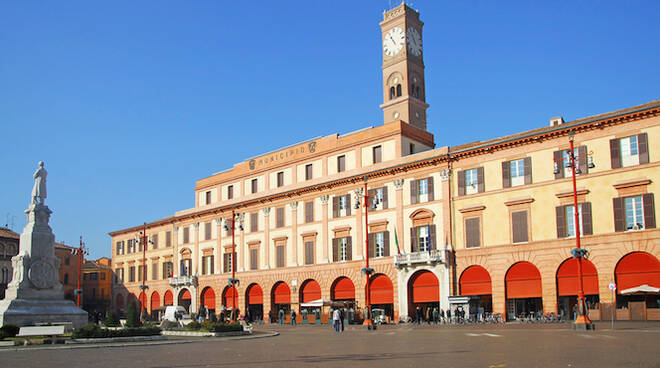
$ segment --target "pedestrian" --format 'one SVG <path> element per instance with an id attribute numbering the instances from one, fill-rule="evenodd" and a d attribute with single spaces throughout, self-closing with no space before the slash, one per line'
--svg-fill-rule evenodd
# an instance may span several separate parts
<path id="1" fill-rule="evenodd" d="M 441 323 L 444 324 L 445 322 L 445 313 L 444 309 L 441 308 L 439 314 L 440 320 L 441 318 Z"/>
<path id="2" fill-rule="evenodd" d="M 292 309 L 291 312 L 291 325 L 296 325 L 296 314 L 295 310 Z"/>
<path id="3" fill-rule="evenodd" d="M 280 325 L 284 324 L 284 313 L 283 309 L 280 308 L 279 312 L 278 313 L 278 319 Z"/>
<path id="4" fill-rule="evenodd" d="M 447 323 L 448 324 L 450 324 L 452 322 L 451 319 L 451 309 L 448 309 L 446 313 Z"/>
<path id="5" fill-rule="evenodd" d="M 269 310 L 268 315 L 269 319 L 268 320 L 269 323 L 272 323 L 273 321 L 273 314 L 272 310 Z"/>
<path id="6" fill-rule="evenodd" d="M 415 320 L 418 325 L 421 323 L 421 309 L 418 305 L 415 310 Z"/>
<path id="7" fill-rule="evenodd" d="M 204 305 L 200 305 L 198 312 L 198 322 L 200 323 L 204 321 L 206 314 L 205 306 Z"/>
<path id="8" fill-rule="evenodd" d="M 577 304 L 573 306 L 573 320 L 574 322 L 577 318 L 577 310 L 578 312 Z"/>
<path id="9" fill-rule="evenodd" d="M 333 326 L 336 332 L 339 332 L 339 326 L 340 314 L 339 309 L 335 309 L 333 312 Z"/>
<path id="10" fill-rule="evenodd" d="M 432 319 L 431 311 L 430 307 L 425 307 L 425 317 L 427 324 L 431 325 L 431 317 Z"/>
<path id="11" fill-rule="evenodd" d="M 343 309 L 340 309 L 340 320 L 341 332 L 344 332 L 344 325 L 345 313 Z"/>
<path id="12" fill-rule="evenodd" d="M 437 307 L 434 307 L 432 312 L 433 320 L 434 324 L 438 325 L 439 313 Z"/>

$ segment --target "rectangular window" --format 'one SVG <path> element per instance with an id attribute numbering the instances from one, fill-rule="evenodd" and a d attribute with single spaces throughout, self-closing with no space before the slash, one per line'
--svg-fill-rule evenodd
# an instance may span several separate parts
<path id="1" fill-rule="evenodd" d="M 465 228 L 466 244 L 466 248 L 473 248 L 481 246 L 480 231 L 480 218 L 478 217 L 471 218 L 465 219 Z"/>
<path id="2" fill-rule="evenodd" d="M 168 231 L 166 233 L 166 240 L 165 238 L 166 243 L 166 247 L 171 247 L 171 233 L 172 232 Z"/>
<path id="3" fill-rule="evenodd" d="M 255 249 L 250 249 L 250 269 L 253 270 L 257 270 L 258 268 L 258 248 L 253 248 Z"/>
<path id="4" fill-rule="evenodd" d="M 277 187 L 281 187 L 284 186 L 284 172 L 278 172 L 277 175 Z"/>
<path id="5" fill-rule="evenodd" d="M 428 193 L 428 180 L 426 179 L 420 179 L 422 180 L 418 180 L 418 193 L 420 196 L 423 195 L 427 195 Z"/>
<path id="6" fill-rule="evenodd" d="M 135 282 L 135 266 L 130 266 L 129 269 L 129 282 Z"/>
<path id="7" fill-rule="evenodd" d="M 314 242 L 312 241 L 308 241 L 304 243 L 305 255 L 305 264 L 308 265 L 314 264 Z"/>
<path id="8" fill-rule="evenodd" d="M 285 246 L 283 245 L 280 245 L 276 246 L 276 267 L 285 267 Z"/>
<path id="9" fill-rule="evenodd" d="M 311 164 L 307 164 L 305 167 L 305 179 L 307 180 L 311 180 L 313 177 L 313 165 Z"/>
<path id="10" fill-rule="evenodd" d="M 642 196 L 637 196 L 631 197 L 624 198 L 625 222 L 626 230 L 639 230 L 644 229 L 644 222 L 643 205 Z"/>
<path id="11" fill-rule="evenodd" d="M 227 198 L 229 199 L 233 199 L 234 197 L 234 189 L 233 185 L 229 185 L 227 188 Z"/>
<path id="12" fill-rule="evenodd" d="M 339 255 L 339 261 L 344 261 L 348 260 L 348 238 L 346 237 L 342 237 L 344 238 L 339 238 L 339 249 L 338 247 Z"/>
<path id="13" fill-rule="evenodd" d="M 409 152 L 410 154 L 414 154 L 415 152 L 415 145 L 412 143 L 410 143 L 409 146 Z"/>
<path id="14" fill-rule="evenodd" d="M 164 279 L 173 277 L 173 262 L 164 262 L 163 265 L 163 277 Z"/>
<path id="15" fill-rule="evenodd" d="M 373 147 L 373 162 L 374 164 L 382 162 L 382 146 L 378 145 L 380 146 L 377 146 Z"/>
<path id="16" fill-rule="evenodd" d="M 385 256 L 385 233 L 383 232 L 378 232 L 380 233 L 376 233 L 374 237 L 375 245 L 374 253 L 375 257 L 381 257 Z"/>
<path id="17" fill-rule="evenodd" d="M 185 244 L 190 242 L 190 231 L 189 227 L 184 227 L 183 230 L 183 243 Z"/>
<path id="18" fill-rule="evenodd" d="M 346 216 L 348 215 L 349 207 L 349 195 L 339 196 L 339 216 Z"/>
<path id="19" fill-rule="evenodd" d="M 153 249 L 157 249 L 158 247 L 158 234 L 153 234 L 152 237 L 152 245 Z"/>
<path id="20" fill-rule="evenodd" d="M 125 280 L 124 274 L 124 270 L 123 268 L 120 268 L 118 269 L 117 270 L 118 281 L 121 283 L 123 283 Z"/>
<path id="21" fill-rule="evenodd" d="M 381 210 L 387 208 L 386 205 L 386 195 L 385 193 L 387 188 L 386 187 L 382 187 L 374 190 L 369 193 L 374 196 L 370 199 L 370 210 Z"/>
<path id="22" fill-rule="evenodd" d="M 257 180 L 256 178 L 251 180 L 251 193 L 254 194 L 258 192 L 258 178 Z"/>
<path id="23" fill-rule="evenodd" d="M 205 275 L 210 275 L 214 273 L 214 256 L 210 255 L 212 256 L 206 256 L 202 257 L 202 274 Z"/>
<path id="24" fill-rule="evenodd" d="M 635 136 L 619 139 L 620 145 L 621 163 L 622 167 L 632 166 L 639 165 L 638 137 Z"/>
<path id="25" fill-rule="evenodd" d="M 257 232 L 258 230 L 258 212 L 256 212 L 250 214 L 250 231 L 253 232 Z"/>
<path id="26" fill-rule="evenodd" d="M 223 272 L 228 273 L 228 272 L 232 272 L 233 261 L 232 260 L 232 253 L 230 252 L 223 254 Z"/>
<path id="27" fill-rule="evenodd" d="M 529 241 L 528 234 L 527 211 L 511 212 L 512 226 L 513 243 L 520 243 Z"/>
<path id="28" fill-rule="evenodd" d="M 206 222 L 205 224 L 204 222 L 205 236 L 205 240 L 210 240 L 212 237 L 212 226 L 211 222 Z"/>
<path id="29" fill-rule="evenodd" d="M 648 163 L 649 161 L 648 136 L 646 132 L 638 135 L 617 139 L 611 139 L 610 144 L 611 164 L 613 169 L 616 168 L 632 166 Z"/>
<path id="30" fill-rule="evenodd" d="M 311 201 L 305 203 L 305 223 L 309 223 L 314 221 L 314 203 L 315 202 Z"/>
<path id="31" fill-rule="evenodd" d="M 280 207 L 276 209 L 276 227 L 284 227 L 285 225 L 285 216 L 284 207 Z"/>
<path id="32" fill-rule="evenodd" d="M 152 280 L 157 280 L 158 278 L 158 263 L 153 263 L 152 266 Z M 101 279 L 105 279 L 105 274 L 102 273 L 101 275 Z"/>
<path id="33" fill-rule="evenodd" d="M 525 172 L 524 167 L 524 162 L 523 158 L 518 160 L 512 161 L 510 163 L 510 170 L 511 186 L 516 186 L 523 185 L 524 183 Z"/>
<path id="34" fill-rule="evenodd" d="M 134 239 L 128 239 L 127 242 L 127 253 L 131 253 L 135 252 L 135 250 L 134 246 L 135 242 Z"/>
<path id="35" fill-rule="evenodd" d="M 344 172 L 346 169 L 345 155 L 342 155 L 337 157 L 337 171 L 340 172 Z"/>
<path id="36" fill-rule="evenodd" d="M 207 191 L 205 194 L 205 204 L 207 205 L 211 203 L 211 191 Z"/>
<path id="37" fill-rule="evenodd" d="M 187 276 L 191 275 L 191 269 L 192 263 L 191 259 L 182 259 L 180 262 L 180 275 L 183 276 Z"/>
<path id="38" fill-rule="evenodd" d="M 417 227 L 417 240 L 418 250 L 421 252 L 430 250 L 430 237 L 429 226 L 421 226 Z"/>
<path id="39" fill-rule="evenodd" d="M 465 173 L 465 194 L 469 195 L 470 194 L 478 193 L 478 183 L 479 185 L 477 171 L 476 167 L 475 169 L 466 170 Z"/>
<path id="40" fill-rule="evenodd" d="M 105 272 L 102 272 L 100 275 L 101 280 L 105 280 L 106 278 L 106 276 Z"/>
<path id="41" fill-rule="evenodd" d="M 568 237 L 575 237 L 575 214 L 574 205 L 568 205 L 564 206 L 566 222 L 566 229 Z M 584 228 L 584 224 L 582 210 L 582 204 L 578 204 L 578 213 L 580 225 L 580 235 L 584 235 L 583 228 Z"/>

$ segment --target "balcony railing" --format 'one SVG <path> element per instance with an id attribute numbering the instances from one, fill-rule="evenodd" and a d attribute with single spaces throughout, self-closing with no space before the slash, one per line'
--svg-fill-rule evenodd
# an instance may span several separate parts
<path id="1" fill-rule="evenodd" d="M 197 284 L 197 276 L 175 276 L 170 278 L 169 279 L 169 284 L 172 286 L 196 286 Z"/>
<path id="2" fill-rule="evenodd" d="M 409 266 L 415 264 L 419 264 L 423 263 L 427 264 L 442 263 L 446 263 L 445 254 L 445 250 L 432 250 L 428 251 L 424 251 L 404 254 L 399 254 L 395 255 L 394 260 L 395 267 Z"/>

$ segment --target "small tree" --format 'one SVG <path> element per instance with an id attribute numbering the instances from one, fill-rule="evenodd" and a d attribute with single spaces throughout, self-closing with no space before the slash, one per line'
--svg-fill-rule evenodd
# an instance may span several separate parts
<path id="1" fill-rule="evenodd" d="M 139 311 L 137 305 L 137 303 L 133 300 L 129 302 L 127 309 L 127 315 L 126 326 L 129 327 L 139 327 L 140 325 Z"/>
<path id="2" fill-rule="evenodd" d="M 115 327 L 120 326 L 120 323 L 119 318 L 117 312 L 113 309 L 112 309 L 108 311 L 105 321 L 105 326 L 111 327 Z"/>

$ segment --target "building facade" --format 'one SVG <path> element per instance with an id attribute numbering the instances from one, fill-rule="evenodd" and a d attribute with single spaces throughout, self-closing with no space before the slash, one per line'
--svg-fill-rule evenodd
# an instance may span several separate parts
<path id="1" fill-rule="evenodd" d="M 111 258 L 103 257 L 97 260 L 86 260 L 83 266 L 83 308 L 88 311 L 92 312 L 96 311 L 102 314 L 110 307 L 112 300 L 112 277 Z"/>
<path id="2" fill-rule="evenodd" d="M 653 196 L 659 171 L 654 149 L 660 140 L 660 100 L 620 111 L 568 122 L 556 117 L 549 126 L 506 137 L 454 147 L 435 147 L 433 135 L 427 130 L 422 33 L 422 23 L 418 13 L 404 4 L 382 14 L 384 124 L 347 134 L 326 136 L 297 144 L 237 163 L 233 168 L 196 181 L 194 207 L 151 223 L 112 232 L 113 306 L 122 310 L 131 299 L 140 299 L 150 311 L 164 305 L 182 305 L 194 312 L 202 305 L 215 312 L 235 307 L 254 320 L 292 309 L 323 318 L 323 311 L 302 305 L 320 299 L 346 302 L 359 313 L 368 301 L 394 321 L 436 308 L 448 309 L 453 296 L 464 296 L 471 311 L 496 312 L 510 318 L 536 311 L 570 313 L 576 295 L 575 261 L 571 259 L 575 230 L 572 220 L 572 181 L 563 164 L 571 132 L 580 158 L 577 181 L 581 234 L 591 257 L 585 264 L 585 285 L 594 316 L 613 301 L 607 288 L 610 281 L 633 288 L 644 283 L 660 288 L 660 266 Z M 618 296 L 617 317 L 637 318 L 640 307 L 646 319 L 657 315 L 657 296 Z M 234 264 L 239 286 L 229 284 Z M 366 259 L 373 271 L 367 288 Z M 140 240 L 144 231 L 149 241 Z"/>
<path id="3" fill-rule="evenodd" d="M 60 259 L 59 278 L 62 285 L 62 289 L 64 296 L 64 298 L 76 302 L 76 298 L 75 291 L 78 287 L 79 273 L 79 261 L 78 257 L 74 252 L 77 248 L 66 245 L 65 244 L 55 242 L 55 256 Z"/>
<path id="4" fill-rule="evenodd" d="M 5 291 L 9 283 L 12 279 L 13 271 L 11 258 L 18 254 L 20 235 L 8 228 L 0 227 L 0 299 L 5 298 Z"/>

